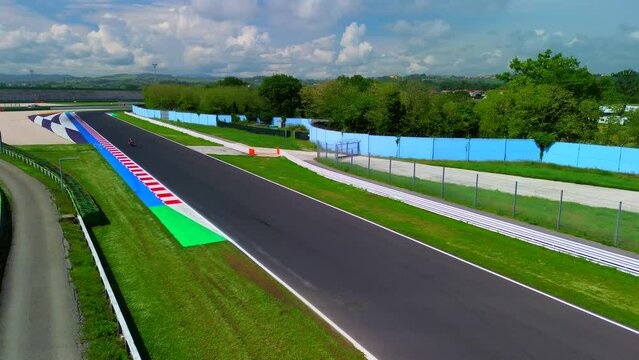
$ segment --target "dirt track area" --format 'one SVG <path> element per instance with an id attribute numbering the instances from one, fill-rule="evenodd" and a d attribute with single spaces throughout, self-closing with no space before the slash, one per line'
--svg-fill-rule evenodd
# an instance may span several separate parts
<path id="1" fill-rule="evenodd" d="M 41 113 L 50 113 L 53 111 L 21 111 L 17 112 L 0 112 L 0 131 L 2 135 L 2 141 L 11 145 L 25 145 L 48 144 L 70 144 L 70 141 L 58 136 L 54 133 L 35 124 L 28 119 L 28 116 Z"/>

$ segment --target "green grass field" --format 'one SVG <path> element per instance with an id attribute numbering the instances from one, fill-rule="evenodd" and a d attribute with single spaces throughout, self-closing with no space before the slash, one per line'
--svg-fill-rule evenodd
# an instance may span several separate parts
<path id="1" fill-rule="evenodd" d="M 65 167 L 91 194 L 107 216 L 110 225 L 95 227 L 92 230 L 114 276 L 150 357 L 158 359 L 312 359 L 362 359 L 362 355 L 300 302 L 228 242 L 186 248 L 182 248 L 101 157 L 96 151 L 86 146 L 35 146 L 25 148 L 37 156 L 53 161 L 61 157 L 76 156 L 81 160 L 65 163 Z"/>
<path id="2" fill-rule="evenodd" d="M 558 231 L 590 240 L 631 251 L 639 252 L 639 214 L 632 212 L 622 212 L 618 242 L 614 244 L 614 236 L 618 210 L 603 208 L 596 208 L 574 203 L 563 202 L 561 227 Z M 414 190 L 412 177 L 393 175 L 389 181 L 388 173 L 371 169 L 370 174 L 367 168 L 345 162 L 336 163 L 332 160 L 319 159 L 324 164 L 351 174 L 436 197 L 441 197 L 441 182 L 416 179 Z M 525 196 L 518 196 L 515 218 L 520 221 L 554 230 L 557 226 L 559 202 L 540 198 Z M 506 217 L 512 217 L 514 199 L 512 194 L 486 189 L 478 189 L 478 209 Z M 444 199 L 448 201 L 470 207 L 474 207 L 474 187 L 446 183 Z"/>
<path id="3" fill-rule="evenodd" d="M 110 307 L 110 303 L 104 294 L 104 289 L 86 241 L 79 225 L 69 221 L 61 221 L 61 226 L 65 237 L 69 244 L 69 260 L 72 265 L 70 274 L 79 302 L 79 308 L 83 318 L 81 333 L 82 340 L 85 344 L 85 354 L 87 359 L 127 359 L 128 357 L 118 330 L 117 323 Z M 52 179 L 19 160 L 0 154 L 0 159 L 11 163 L 47 186 L 54 197 L 57 206 L 61 214 L 76 214 L 69 198 Z M 58 149 L 63 151 L 67 156 L 71 155 L 85 158 L 88 152 L 94 152 L 89 145 L 75 146 L 59 145 Z M 44 150 L 57 148 L 52 146 L 30 147 L 21 147 L 29 151 L 34 150 L 36 155 L 41 155 Z"/>
<path id="4" fill-rule="evenodd" d="M 165 123 L 206 134 L 222 138 L 227 140 L 241 143 L 246 145 L 255 147 L 276 148 L 294 150 L 315 150 L 315 145 L 308 141 L 298 140 L 294 138 L 288 138 L 277 136 L 257 134 L 237 129 L 185 123 L 181 122 L 160 120 L 156 119 Z M 125 114 L 127 121 L 131 117 Z M 143 120 L 135 119 L 139 121 Z"/>
<path id="5" fill-rule="evenodd" d="M 419 160 L 416 162 L 430 165 L 464 169 L 476 171 L 505 174 L 526 177 L 589 185 L 639 191 L 639 175 L 626 174 L 594 169 L 586 169 L 534 162 L 479 162 L 457 161 L 425 161 Z"/>
<path id="6" fill-rule="evenodd" d="M 219 144 L 195 137 L 161 126 L 150 123 L 150 122 L 139 119 L 121 112 L 112 113 L 118 118 L 131 124 L 149 131 L 174 141 L 187 146 L 220 146 Z"/>
<path id="7" fill-rule="evenodd" d="M 639 328 L 639 278 L 577 258 L 532 245 L 421 210 L 399 202 L 371 194 L 361 190 L 325 179 L 282 158 L 262 158 L 231 156 L 215 156 L 220 159 L 313 197 L 392 229 L 535 288 L 635 328 Z"/>

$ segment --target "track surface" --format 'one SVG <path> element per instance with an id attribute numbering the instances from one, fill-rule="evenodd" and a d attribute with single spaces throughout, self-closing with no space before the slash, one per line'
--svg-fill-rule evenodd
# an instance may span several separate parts
<path id="1" fill-rule="evenodd" d="M 322 311 L 377 357 L 385 359 L 497 359 L 546 359 L 550 358 L 635 359 L 639 349 L 639 337 L 635 334 L 415 243 L 395 234 L 234 168 L 223 163 L 100 113 L 84 113 L 80 116 L 105 137 L 225 232 Z M 139 147 L 129 148 L 125 142 L 133 135 Z"/>
<path id="2" fill-rule="evenodd" d="M 45 186 L 11 165 L 0 160 L 0 180 L 9 188 L 12 198 L 13 238 L 0 294 L 0 359 L 62 359 L 66 360 L 81 359 L 79 328 L 79 319 L 77 307 L 67 275 L 62 231 L 58 222 L 58 213 Z"/>

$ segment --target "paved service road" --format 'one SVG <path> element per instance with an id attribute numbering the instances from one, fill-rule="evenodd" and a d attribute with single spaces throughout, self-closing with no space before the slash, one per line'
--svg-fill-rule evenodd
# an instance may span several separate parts
<path id="1" fill-rule="evenodd" d="M 45 186 L 16 168 L 0 159 L 0 179 L 9 189 L 12 199 L 13 237 L 4 277 L 0 291 L 0 359 L 62 359 L 66 360 L 81 359 L 79 332 L 79 320 L 76 304 L 67 274 L 62 231 L 58 222 L 58 212 Z"/>
<path id="2" fill-rule="evenodd" d="M 322 311 L 378 358 L 387 359 L 582 359 L 635 359 L 639 351 L 639 335 L 586 314 L 371 224 L 246 173 L 216 160 L 99 113 L 84 113 L 82 118 L 139 164 L 224 231 Z M 136 140 L 137 148 L 128 147 L 126 142 L 132 135 Z"/>

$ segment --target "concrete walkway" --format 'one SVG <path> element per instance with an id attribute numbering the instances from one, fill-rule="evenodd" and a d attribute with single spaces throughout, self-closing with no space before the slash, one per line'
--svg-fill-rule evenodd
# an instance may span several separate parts
<path id="1" fill-rule="evenodd" d="M 8 188 L 12 198 L 13 238 L 0 294 L 0 359 L 82 359 L 79 332 L 79 319 L 76 302 L 69 281 L 61 228 L 58 222 L 58 212 L 45 186 L 16 168 L 0 160 L 0 179 Z"/>
<path id="2" fill-rule="evenodd" d="M 519 195 L 536 197 L 559 201 L 561 190 L 564 190 L 564 201 L 596 207 L 617 209 L 620 201 L 623 202 L 623 211 L 639 212 L 639 192 L 610 188 L 523 177 L 501 174 L 451 168 L 445 168 L 445 181 L 448 183 L 474 187 L 477 174 L 479 174 L 479 188 L 514 194 L 515 182 L 519 182 L 517 191 Z M 441 182 L 443 172 L 442 167 L 420 164 L 416 164 L 415 173 L 417 178 L 437 182 Z M 392 174 L 400 176 L 413 177 L 413 163 L 392 159 Z M 389 167 L 389 159 L 371 158 L 371 169 L 388 173 Z M 356 156 L 353 160 L 354 164 L 364 167 L 368 167 L 368 156 Z M 306 160 L 312 159 L 318 156 L 313 152 L 295 152 L 295 155 Z M 347 162 L 351 159 L 343 159 L 342 162 Z M 330 153 L 329 158 L 333 159 Z"/>

